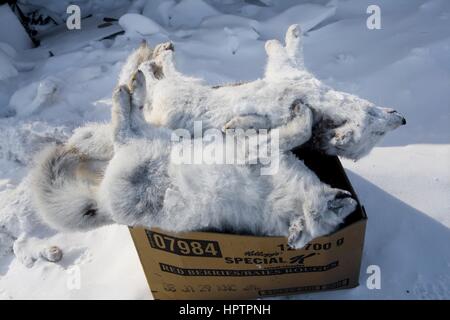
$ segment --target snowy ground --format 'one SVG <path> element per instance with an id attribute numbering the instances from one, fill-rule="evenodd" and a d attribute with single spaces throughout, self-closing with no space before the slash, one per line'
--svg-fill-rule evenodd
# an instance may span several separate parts
<path id="1" fill-rule="evenodd" d="M 256 78 L 262 75 L 265 60 L 264 41 L 271 38 L 281 38 L 289 24 L 300 23 L 305 31 L 305 61 L 308 68 L 329 85 L 361 96 L 381 105 L 394 108 L 405 115 L 409 124 L 392 133 L 368 156 L 357 162 L 344 161 L 348 174 L 368 212 L 369 219 L 359 288 L 355 289 L 295 296 L 299 298 L 383 299 L 450 298 L 450 146 L 450 2 L 446 0 L 418 0 L 264 1 L 269 7 L 258 1 L 217 1 L 183 0 L 177 4 L 173 1 L 155 1 L 144 8 L 144 14 L 152 20 L 137 16 L 127 16 L 120 21 L 128 33 L 111 40 L 85 42 L 96 37 L 93 30 L 86 28 L 76 33 L 66 32 L 44 40 L 41 48 L 16 52 L 0 42 L 0 299 L 39 298 L 105 298 L 150 299 L 151 295 L 127 229 L 119 226 L 106 227 L 89 233 L 60 234 L 40 224 L 30 206 L 27 182 L 27 168 L 34 152 L 49 142 L 66 139 L 73 128 L 89 121 L 109 121 L 110 96 L 120 67 L 127 55 L 144 37 L 153 45 L 169 39 L 175 43 L 177 63 L 184 72 L 204 78 L 211 84 Z M 382 11 L 382 30 L 366 29 L 366 9 L 369 4 L 378 4 Z M 39 250 L 53 244 L 60 246 L 65 254 L 62 262 L 55 264 L 39 259 Z M 382 278 L 381 290 L 367 290 L 365 269 L 370 265 L 380 265 Z M 118 17 L 128 9 L 120 7 L 120 1 L 113 1 Z M 138 1 L 129 12 L 142 12 L 142 1 Z M 79 273 L 81 282 L 78 290 L 72 283 Z M 48 50 L 58 53 L 49 59 Z"/>

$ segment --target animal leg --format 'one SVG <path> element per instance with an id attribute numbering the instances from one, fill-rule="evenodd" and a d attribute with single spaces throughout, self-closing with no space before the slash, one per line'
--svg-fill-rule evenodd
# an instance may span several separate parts
<path id="1" fill-rule="evenodd" d="M 119 86 L 123 85 L 130 86 L 132 79 L 138 68 L 140 64 L 151 59 L 153 52 L 151 48 L 148 45 L 146 41 L 143 41 L 139 47 L 128 57 L 120 72 L 118 84 Z"/>
<path id="2" fill-rule="evenodd" d="M 289 27 L 286 33 L 285 39 L 286 47 L 286 51 L 288 55 L 295 64 L 297 68 L 301 69 L 304 68 L 303 50 L 302 43 L 302 32 L 300 27 L 297 23 Z"/>
<path id="3" fill-rule="evenodd" d="M 126 140 L 131 137 L 132 133 L 131 128 L 131 121 L 130 117 L 131 109 L 131 96 L 128 88 L 125 84 L 115 89 L 112 100 L 112 113 L 111 118 L 113 133 L 113 140 L 116 146 L 122 144 L 126 143 Z"/>
<path id="4" fill-rule="evenodd" d="M 288 239 L 290 247 L 300 248 L 314 238 L 328 234 L 336 229 L 340 223 L 342 223 L 345 217 L 355 210 L 357 204 L 355 200 L 351 198 L 351 194 L 344 190 L 332 188 L 323 182 L 308 168 L 291 153 L 288 158 L 289 167 L 287 176 L 295 178 L 286 178 L 289 188 L 296 191 L 297 200 L 301 205 L 300 212 L 291 217 Z"/>
<path id="5" fill-rule="evenodd" d="M 302 100 L 298 99 L 291 105 L 291 118 L 287 122 L 287 123 L 277 128 L 279 132 L 279 149 L 285 151 L 290 150 L 307 142 L 311 137 L 312 134 L 313 120 L 312 110 L 304 104 Z"/>
<path id="6" fill-rule="evenodd" d="M 314 199 L 311 201 L 305 201 L 303 206 L 304 218 L 304 228 L 307 232 L 303 234 L 297 240 L 293 246 L 296 248 L 302 248 L 306 243 L 314 238 L 322 236 L 334 231 L 344 220 L 347 216 L 355 210 L 357 204 L 355 200 L 351 198 L 351 194 L 344 190 L 331 188 L 327 187 L 321 190 L 311 190 L 309 199 Z"/>
<path id="7" fill-rule="evenodd" d="M 267 117 L 256 114 L 250 114 L 248 115 L 236 116 L 226 123 L 222 128 L 223 132 L 230 129 L 240 129 L 244 130 L 251 129 L 270 129 L 270 122 Z"/>
<path id="8" fill-rule="evenodd" d="M 177 70 L 175 65 L 174 56 L 173 46 L 170 42 L 170 44 L 163 44 L 159 46 L 155 49 L 154 60 L 156 64 L 160 69 L 158 73 L 157 71 L 155 74 L 157 78 L 184 78 L 184 76 Z"/>

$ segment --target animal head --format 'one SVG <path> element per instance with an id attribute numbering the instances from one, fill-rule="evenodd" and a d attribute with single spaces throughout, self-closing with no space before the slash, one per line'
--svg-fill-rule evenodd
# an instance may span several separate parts
<path id="1" fill-rule="evenodd" d="M 329 103 L 336 106 L 329 108 L 315 109 L 314 114 L 315 120 L 312 132 L 312 137 L 309 143 L 313 148 L 331 155 L 337 155 L 356 160 L 369 153 L 374 146 L 389 132 L 402 125 L 406 124 L 406 120 L 399 113 L 392 109 L 379 107 L 365 100 L 352 95 L 339 92 L 333 90 L 324 95 L 339 96 L 338 101 L 333 97 Z"/>
<path id="2" fill-rule="evenodd" d="M 39 214 L 45 223 L 59 230 L 76 231 L 85 231 L 113 223 L 107 211 L 103 209 L 97 198 L 97 189 L 102 172 L 106 165 L 104 161 L 91 160 L 84 157 L 76 150 L 61 146 L 55 146 L 45 149 L 39 156 L 33 169 L 32 176 L 33 199 Z"/>

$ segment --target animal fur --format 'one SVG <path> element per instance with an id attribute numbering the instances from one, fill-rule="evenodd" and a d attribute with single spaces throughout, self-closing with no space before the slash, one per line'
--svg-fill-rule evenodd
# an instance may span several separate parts
<path id="1" fill-rule="evenodd" d="M 232 85 L 211 87 L 203 84 L 201 80 L 185 76 L 176 69 L 174 61 L 174 46 L 170 43 L 162 43 L 153 50 L 144 42 L 129 56 L 120 73 L 118 84 L 125 85 L 129 88 L 139 69 L 143 72 L 146 78 L 146 101 L 140 101 L 142 94 L 135 94 L 134 102 L 144 107 L 145 119 L 153 125 L 173 129 L 187 129 L 193 131 L 193 121 L 202 121 L 203 131 L 212 128 L 225 129 L 242 128 L 269 129 L 278 128 L 280 132 L 280 146 L 283 151 L 305 144 L 314 149 L 332 155 L 337 155 L 353 159 L 358 159 L 367 154 L 386 133 L 407 122 L 398 112 L 392 109 L 378 107 L 368 101 L 347 93 L 336 91 L 326 86 L 304 68 L 301 31 L 298 25 L 293 25 L 288 28 L 284 47 L 276 40 L 268 40 L 265 47 L 268 57 L 265 77 L 252 82 Z M 112 142 L 104 139 L 99 142 L 107 155 L 112 156 L 113 152 Z M 91 127 L 87 131 L 95 129 Z"/>
<path id="2" fill-rule="evenodd" d="M 263 176 L 259 174 L 258 165 L 235 165 L 175 164 L 170 161 L 171 150 L 174 146 L 170 139 L 171 129 L 151 127 L 144 119 L 143 114 L 128 87 L 124 84 L 114 92 L 111 131 L 115 154 L 109 162 L 90 157 L 83 157 L 79 147 L 75 150 L 66 146 L 53 148 L 44 155 L 34 173 L 36 201 L 45 221 L 56 228 L 68 230 L 85 230 L 112 223 L 117 223 L 131 226 L 158 227 L 173 231 L 202 230 L 225 230 L 263 235 L 288 236 L 290 246 L 301 247 L 313 238 L 332 232 L 355 207 L 356 203 L 346 191 L 332 188 L 324 183 L 290 152 L 281 154 L 279 169 L 274 176 Z M 78 173 L 83 165 L 94 171 L 96 162 L 100 160 L 99 171 L 102 179 L 87 179 Z M 133 92 L 139 92 L 145 85 L 144 75 L 140 72 L 134 80 Z M 72 139 L 72 145 L 81 145 L 77 138 L 86 136 L 79 130 Z M 84 150 L 91 150 L 94 155 L 97 151 L 83 141 Z"/>
<path id="3" fill-rule="evenodd" d="M 32 172 L 33 203 L 44 222 L 57 229 L 70 231 L 94 229 L 113 222 L 108 212 L 103 210 L 96 201 L 99 181 L 103 178 L 103 171 L 106 166 L 107 162 L 87 157 L 77 149 L 64 146 L 50 146 L 41 153 Z"/>
<path id="4" fill-rule="evenodd" d="M 299 26 L 291 26 L 287 33 L 285 47 L 275 40 L 267 41 L 266 48 L 269 58 L 264 79 L 234 86 L 208 87 L 198 80 L 184 76 L 176 70 L 173 58 L 173 47 L 170 43 L 162 44 L 152 50 L 144 44 L 129 57 L 120 75 L 119 86 L 113 97 L 112 125 L 93 125 L 78 129 L 66 145 L 49 149 L 40 158 L 34 171 L 35 202 L 45 221 L 58 229 L 85 230 L 111 223 L 120 223 L 128 225 L 158 226 L 173 231 L 210 229 L 229 230 L 265 235 L 287 235 L 292 246 L 299 247 L 313 238 L 333 231 L 355 207 L 355 202 L 346 191 L 334 189 L 324 184 L 307 168 L 288 151 L 281 155 L 279 172 L 273 176 L 256 175 L 256 166 L 188 165 L 173 165 L 168 158 L 172 146 L 169 139 L 171 129 L 185 128 L 192 131 L 194 121 L 202 120 L 204 130 L 212 128 L 230 129 L 234 128 L 279 129 L 282 151 L 305 143 L 324 152 L 356 159 L 367 153 L 384 134 L 405 122 L 394 110 L 381 108 L 352 95 L 335 91 L 325 86 L 304 69 Z M 289 190 L 299 190 L 295 195 Z"/>
<path id="5" fill-rule="evenodd" d="M 267 40 L 265 47 L 268 57 L 264 78 L 250 82 L 231 86 L 209 87 L 200 80 L 185 76 L 175 68 L 173 45 L 166 44 L 160 45 L 159 51 L 153 55 L 153 61 L 144 62 L 139 68 L 143 71 L 147 79 L 148 98 L 145 103 L 146 119 L 154 125 L 175 129 L 182 128 L 193 130 L 193 121 L 202 120 L 204 130 L 211 128 L 253 128 L 280 129 L 280 146 L 284 151 L 308 142 L 313 149 L 332 155 L 337 155 L 353 159 L 358 159 L 367 154 L 386 133 L 406 123 L 405 119 L 393 109 L 379 107 L 368 101 L 347 93 L 334 90 L 325 85 L 304 68 L 301 31 L 299 25 L 292 25 L 287 30 L 284 47 L 278 40 Z M 155 65 L 162 70 L 165 77 L 159 78 L 154 76 Z"/>
<path id="6" fill-rule="evenodd" d="M 355 207 L 356 203 L 346 191 L 332 188 L 324 183 L 290 152 L 281 154 L 279 170 L 276 174 L 269 176 L 259 175 L 258 165 L 230 165 L 174 164 L 170 159 L 171 150 L 174 146 L 170 139 L 170 130 L 152 127 L 144 121 L 143 115 L 133 102 L 127 87 L 122 85 L 114 94 L 112 117 L 115 151 L 99 187 L 99 202 L 115 222 L 133 226 L 158 227 L 175 232 L 208 229 L 221 230 L 225 229 L 240 233 L 245 232 L 258 235 L 280 235 L 289 237 L 290 246 L 301 247 L 313 238 L 326 234 L 334 230 Z"/>

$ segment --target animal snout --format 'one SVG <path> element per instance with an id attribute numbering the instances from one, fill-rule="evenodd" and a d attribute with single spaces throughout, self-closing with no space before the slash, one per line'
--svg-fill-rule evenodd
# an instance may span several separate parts
<path id="1" fill-rule="evenodd" d="M 400 113 L 393 109 L 386 109 L 386 111 L 384 112 L 388 113 L 390 122 L 395 126 L 406 125 L 406 120 Z"/>

